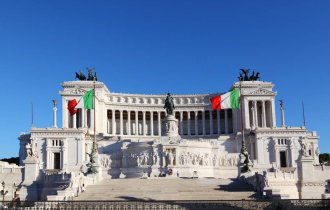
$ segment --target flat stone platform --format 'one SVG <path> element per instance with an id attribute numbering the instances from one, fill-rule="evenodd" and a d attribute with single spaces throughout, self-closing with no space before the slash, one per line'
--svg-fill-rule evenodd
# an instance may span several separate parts
<path id="1" fill-rule="evenodd" d="M 194 179 L 174 178 L 154 178 L 150 179 L 106 179 L 95 185 L 91 185 L 87 187 L 85 192 L 82 193 L 73 200 L 82 200 L 86 201 L 99 200 L 110 200 L 143 201 L 175 200 L 240 200 L 244 199 L 249 200 L 254 199 L 254 195 L 255 193 L 250 186 L 245 183 L 238 180 L 203 178 Z"/>

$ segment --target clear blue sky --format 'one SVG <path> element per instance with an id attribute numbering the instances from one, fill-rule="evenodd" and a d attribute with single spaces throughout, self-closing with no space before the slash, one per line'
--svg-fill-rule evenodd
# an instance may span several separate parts
<path id="1" fill-rule="evenodd" d="M 74 80 L 74 72 L 87 67 L 95 67 L 100 81 L 104 82 L 111 91 L 130 93 L 165 93 L 182 94 L 209 93 L 226 91 L 237 78 L 239 68 L 250 68 L 261 72 L 262 80 L 274 82 L 278 93 L 277 99 L 285 99 L 286 125 L 301 126 L 303 122 L 301 104 L 304 99 L 308 130 L 317 130 L 320 137 L 320 152 L 330 152 L 330 129 L 329 122 L 330 114 L 329 83 L 330 51 L 330 0 L 253 1 L 188 0 L 110 1 L 51 1 L 1 0 L 0 5 L 0 61 L 2 98 L 0 124 L 1 132 L 0 145 L 0 158 L 5 157 L 17 156 L 19 144 L 17 138 L 21 132 L 28 132 L 31 126 L 31 102 L 35 108 L 35 127 L 50 127 L 52 123 L 52 98 L 60 99 L 58 92 L 63 81 Z M 279 107 L 277 102 L 277 115 L 279 117 Z"/>

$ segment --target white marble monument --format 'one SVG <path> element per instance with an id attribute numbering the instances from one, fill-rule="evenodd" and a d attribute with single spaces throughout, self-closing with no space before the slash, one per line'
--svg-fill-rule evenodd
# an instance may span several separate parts
<path id="1" fill-rule="evenodd" d="M 54 103 L 54 122 L 51 128 L 32 128 L 29 134 L 24 134 L 19 137 L 20 148 L 19 153 L 21 164 L 25 171 L 23 185 L 27 186 L 34 181 L 40 186 L 46 186 L 47 180 L 65 179 L 68 174 L 78 183 L 83 175 L 85 184 L 94 184 L 97 180 L 84 175 L 87 171 L 86 166 L 89 162 L 89 157 L 92 147 L 91 137 L 96 137 L 102 177 L 106 179 L 128 178 L 157 177 L 165 175 L 170 178 L 179 177 L 192 177 L 237 178 L 240 174 L 239 156 L 241 149 L 242 130 L 241 125 L 243 120 L 246 147 L 253 165 L 251 169 L 251 174 L 267 172 L 267 187 L 273 194 L 286 195 L 290 198 L 305 198 L 314 197 L 321 198 L 323 187 L 325 192 L 326 180 L 330 178 L 330 168 L 319 166 L 318 135 L 314 132 L 308 132 L 306 128 L 301 126 L 297 127 L 285 126 L 284 122 L 279 128 L 276 123 L 275 107 L 275 98 L 277 93 L 273 91 L 274 86 L 271 82 L 257 81 L 248 81 L 234 82 L 231 88 L 241 88 L 242 118 L 240 110 L 228 109 L 214 111 L 211 106 L 210 98 L 221 93 L 178 95 L 171 96 L 175 107 L 169 115 L 164 108 L 166 95 L 151 95 L 116 93 L 110 91 L 104 83 L 97 81 L 95 85 L 96 99 L 95 103 L 96 111 L 86 110 L 78 104 L 76 114 L 71 115 L 67 108 L 69 101 L 74 99 L 79 100 L 86 92 L 94 87 L 94 81 L 67 81 L 62 84 L 63 88 L 60 92 L 62 109 L 62 126 L 57 126 L 56 117 L 56 108 Z M 38 198 L 43 199 L 54 192 L 49 183 L 47 190 L 38 188 Z M 315 187 L 305 187 L 310 185 L 318 187 L 316 196 L 310 193 Z M 301 151 L 309 158 L 302 158 Z M 284 110 L 282 106 L 282 117 L 284 121 Z M 68 198 L 59 196 L 58 200 Z M 96 126 L 96 133 L 94 133 L 94 122 Z"/>

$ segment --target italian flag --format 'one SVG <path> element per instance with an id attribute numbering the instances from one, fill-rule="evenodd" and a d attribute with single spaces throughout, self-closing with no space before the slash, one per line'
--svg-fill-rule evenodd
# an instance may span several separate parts
<path id="1" fill-rule="evenodd" d="M 240 104 L 239 100 L 240 92 L 240 90 L 236 88 L 235 89 L 222 95 L 216 96 L 211 98 L 210 100 L 212 104 L 212 110 L 231 109 L 239 109 Z"/>
<path id="2" fill-rule="evenodd" d="M 94 89 L 90 89 L 92 90 L 87 91 L 82 98 L 81 97 L 77 103 L 76 99 L 70 100 L 68 103 L 68 109 L 70 114 L 72 115 L 76 114 L 77 110 L 76 108 L 82 107 L 82 102 L 83 104 L 84 109 L 94 109 L 94 100 L 93 102 L 94 94 Z M 84 100 L 81 100 L 82 99 Z"/>

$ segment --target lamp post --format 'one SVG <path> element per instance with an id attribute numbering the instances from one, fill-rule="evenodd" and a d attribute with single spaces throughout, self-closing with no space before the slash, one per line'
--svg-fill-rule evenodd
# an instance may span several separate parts
<path id="1" fill-rule="evenodd" d="M 5 196 L 8 192 L 9 191 L 5 191 L 5 183 L 4 180 L 1 184 L 2 186 L 2 190 L 0 192 L 2 196 L 2 201 L 4 206 L 4 198 Z"/>

